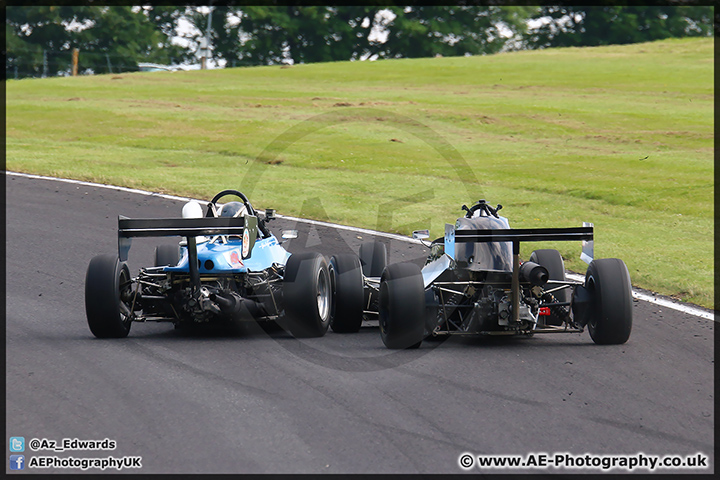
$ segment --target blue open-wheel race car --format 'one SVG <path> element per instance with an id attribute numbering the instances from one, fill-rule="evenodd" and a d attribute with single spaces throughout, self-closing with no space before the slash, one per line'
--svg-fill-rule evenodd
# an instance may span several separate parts
<path id="1" fill-rule="evenodd" d="M 324 335 L 329 327 L 332 296 L 328 263 L 324 256 L 314 252 L 289 254 L 265 224 L 274 217 L 274 210 L 268 210 L 260 217 L 243 193 L 236 190 L 223 190 L 208 203 L 206 213 L 198 202 L 190 201 L 182 208 L 182 217 L 149 219 L 118 218 L 118 254 L 99 255 L 92 259 L 86 273 L 85 297 L 86 315 L 91 332 L 99 338 L 118 338 L 127 336 L 133 323 L 150 321 L 171 322 L 178 326 L 186 325 L 251 321 L 275 321 L 296 337 L 315 337 Z M 132 237 L 158 237 L 177 236 L 185 238 L 176 245 L 159 245 L 155 250 L 154 266 L 141 268 L 137 276 L 131 276 L 127 264 Z M 231 201 L 221 205 L 218 200 L 229 195 L 238 197 L 241 201 Z M 282 238 L 295 238 L 297 231 L 284 231 Z"/>

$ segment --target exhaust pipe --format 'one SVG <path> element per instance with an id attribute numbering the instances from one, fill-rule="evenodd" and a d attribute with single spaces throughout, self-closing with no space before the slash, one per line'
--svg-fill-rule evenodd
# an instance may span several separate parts
<path id="1" fill-rule="evenodd" d="M 268 315 L 262 305 L 252 300 L 244 298 L 232 292 L 221 294 L 214 293 L 210 294 L 208 298 L 218 306 L 223 315 L 230 317 L 237 317 L 244 313 L 251 318 L 256 318 Z"/>
<path id="2" fill-rule="evenodd" d="M 542 286 L 546 284 L 549 279 L 549 275 L 548 271 L 545 267 L 534 262 L 527 261 L 520 266 L 519 273 L 521 281 L 529 283 L 536 286 Z"/>
<path id="3" fill-rule="evenodd" d="M 242 307 L 243 299 L 235 294 L 230 293 L 226 296 L 213 293 L 207 297 L 213 302 L 217 304 L 223 314 L 230 316 L 234 316 L 240 313 Z"/>

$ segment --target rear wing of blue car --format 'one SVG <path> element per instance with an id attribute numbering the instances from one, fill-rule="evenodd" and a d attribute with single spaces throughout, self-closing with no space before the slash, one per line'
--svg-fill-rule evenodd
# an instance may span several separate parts
<path id="1" fill-rule="evenodd" d="M 242 217 L 171 218 L 145 219 L 136 219 L 118 216 L 118 251 L 120 261 L 127 261 L 132 237 L 155 237 L 178 236 L 187 237 L 188 253 L 190 258 L 197 257 L 196 242 L 196 236 L 241 235 L 243 240 L 242 253 L 243 258 L 250 258 L 257 234 L 258 220 L 256 216 L 246 215 Z"/>
<path id="2" fill-rule="evenodd" d="M 256 216 L 246 215 L 242 217 L 171 218 L 149 219 L 135 219 L 119 216 L 118 221 L 118 245 L 120 261 L 127 261 L 132 237 L 149 237 L 184 236 L 187 240 L 189 273 L 195 296 L 200 294 L 200 284 L 196 236 L 242 235 L 242 258 L 250 257 L 257 236 L 258 220 Z"/>

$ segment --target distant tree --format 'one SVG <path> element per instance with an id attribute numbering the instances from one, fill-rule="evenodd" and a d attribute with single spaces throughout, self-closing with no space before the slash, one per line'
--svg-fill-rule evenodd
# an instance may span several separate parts
<path id="1" fill-rule="evenodd" d="M 45 73 L 52 75 L 71 69 L 71 53 L 74 48 L 80 49 L 79 70 L 90 70 L 96 73 L 103 73 L 112 70 L 131 70 L 137 68 L 137 63 L 144 61 L 167 63 L 173 57 L 181 58 L 185 54 L 181 48 L 171 44 L 169 28 L 166 21 L 173 16 L 168 12 L 152 9 L 156 15 L 151 19 L 142 8 L 126 6 L 85 6 L 81 7 L 63 6 L 8 6 L 6 12 L 7 70 L 17 67 L 22 69 L 24 75 L 36 76 Z"/>
<path id="2" fill-rule="evenodd" d="M 7 6 L 6 11 L 6 60 L 8 68 L 18 69 L 25 75 L 39 76 L 44 72 L 44 64 L 48 65 L 48 74 L 53 75 L 59 70 L 64 70 L 67 66 L 69 58 L 59 61 L 54 57 L 62 57 L 69 52 L 72 34 L 67 28 L 67 24 L 73 21 L 82 24 L 91 14 L 87 7 L 76 8 L 72 7 L 44 6 L 25 7 L 15 6 Z M 44 57 L 44 53 L 50 58 Z"/>
<path id="3" fill-rule="evenodd" d="M 378 55 L 385 58 L 442 56 L 453 56 L 471 54 L 493 54 L 505 48 L 512 36 L 524 34 L 528 17 L 538 9 L 534 7 L 464 6 L 419 6 L 417 7 L 393 7 L 389 9 L 397 16 L 387 25 L 388 37 L 386 43 L 376 46 Z"/>
<path id="4" fill-rule="evenodd" d="M 357 58 L 368 49 L 370 35 L 378 7 L 288 6 L 278 7 L 258 6 L 216 8 L 212 17 L 212 42 L 215 56 L 226 60 L 231 65 L 258 65 L 283 63 L 291 60 L 296 63 L 307 63 L 346 60 Z M 199 17 L 193 21 L 196 27 L 204 32 L 206 19 Z"/>
<path id="5" fill-rule="evenodd" d="M 512 35 L 524 33 L 526 19 L 537 11 L 538 7 L 489 7 L 445 6 L 396 7 L 358 6 L 246 6 L 242 7 L 218 7 L 213 13 L 212 41 L 215 55 L 237 65 L 275 64 L 289 61 L 303 63 L 360 59 L 375 55 L 382 58 L 414 57 L 494 53 L 504 48 Z M 192 21 L 199 30 L 205 32 L 205 16 L 195 15 Z M 377 30 L 386 35 L 386 42 L 375 38 Z M 384 11 L 391 12 L 387 18 Z"/>
<path id="6" fill-rule="evenodd" d="M 526 45 L 531 48 L 578 46 L 592 46 L 614 44 L 624 44 L 658 40 L 673 37 L 710 36 L 713 32 L 713 7 L 705 6 L 623 6 L 569 7 L 547 6 L 542 8 L 534 19 L 544 23 L 540 26 L 529 31 L 525 38 Z"/>
<path id="7" fill-rule="evenodd" d="M 114 63 L 121 70 L 135 69 L 140 62 L 170 63 L 172 58 L 182 57 L 182 48 L 172 45 L 167 35 L 141 11 L 126 5 L 117 7 L 101 7 L 95 11 L 96 15 L 91 18 L 91 25 L 74 36 L 75 43 L 83 52 L 80 62 L 81 67 L 91 69 L 96 73 L 107 73 Z"/>
<path id="8" fill-rule="evenodd" d="M 161 34 L 162 41 L 155 51 L 155 53 L 169 60 L 159 60 L 163 63 L 171 63 L 176 64 L 190 60 L 194 57 L 194 52 L 187 48 L 173 44 L 173 38 L 180 36 L 177 30 L 179 22 L 186 16 L 188 8 L 175 6 L 149 6 L 143 7 L 144 12 L 148 19 Z"/>
<path id="9" fill-rule="evenodd" d="M 241 42 L 237 18 L 233 21 L 235 14 L 235 8 L 226 6 L 213 6 L 211 16 L 212 23 L 209 36 L 211 49 L 211 55 L 216 60 L 224 59 L 230 61 L 237 57 L 238 48 Z M 196 8 L 188 8 L 184 15 L 185 20 L 195 27 L 195 32 L 185 37 L 193 41 L 198 45 L 207 34 L 208 14 L 200 11 Z"/>

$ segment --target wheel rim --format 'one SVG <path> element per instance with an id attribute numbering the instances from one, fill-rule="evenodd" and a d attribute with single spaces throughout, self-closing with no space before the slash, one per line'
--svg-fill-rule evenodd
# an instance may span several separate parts
<path id="1" fill-rule="evenodd" d="M 330 289 L 327 272 L 323 269 L 319 269 L 317 283 L 317 302 L 318 314 L 324 323 L 329 318 L 330 302 Z"/>

